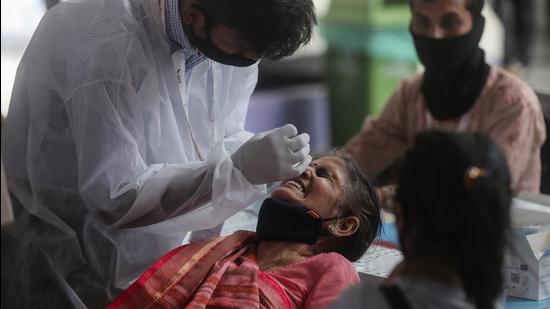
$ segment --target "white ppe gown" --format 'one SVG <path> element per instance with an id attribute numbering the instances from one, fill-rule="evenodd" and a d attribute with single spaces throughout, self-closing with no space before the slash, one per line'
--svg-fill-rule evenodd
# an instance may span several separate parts
<path id="1" fill-rule="evenodd" d="M 243 130 L 249 98 L 257 81 L 257 65 L 241 68 L 223 65 L 208 59 L 193 67 L 186 85 L 184 60 L 182 52 L 172 53 L 161 19 L 158 0 L 92 0 L 62 2 L 47 12 L 40 23 L 23 57 L 18 69 L 5 128 L 2 132 L 2 153 L 10 191 L 21 209 L 15 213 L 19 218 L 10 232 L 21 248 L 11 255 L 15 260 L 29 258 L 26 248 L 38 250 L 40 258 L 50 268 L 56 284 L 65 292 L 71 306 L 102 307 L 119 289 L 123 289 L 158 258 L 180 244 L 188 231 L 210 228 L 265 195 L 265 186 L 252 186 L 233 165 L 230 155 L 253 134 Z M 35 299 L 40 307 L 57 306 L 46 297 Z M 20 268 L 19 281 L 32 280 L 33 270 L 27 270 L 28 279 Z M 25 306 L 35 306 L 31 299 Z"/>

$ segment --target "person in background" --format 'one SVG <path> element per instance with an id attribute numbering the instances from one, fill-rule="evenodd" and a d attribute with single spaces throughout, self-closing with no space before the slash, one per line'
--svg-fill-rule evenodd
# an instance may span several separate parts
<path id="1" fill-rule="evenodd" d="M 510 177 L 505 157 L 496 144 L 483 134 L 463 134 L 436 132 L 428 132 L 417 135 L 411 149 L 407 151 L 402 165 L 397 192 L 396 224 L 404 260 L 394 268 L 389 277 L 379 286 L 368 282 L 347 290 L 331 308 L 336 309 L 375 308 L 382 309 L 389 308 L 400 309 L 415 308 L 484 309 L 501 307 L 504 283 L 502 273 L 505 244 L 509 227 L 511 202 Z"/>
<path id="2" fill-rule="evenodd" d="M 540 149 L 546 137 L 542 111 L 537 97 L 531 88 L 519 79 L 498 68 L 489 66 L 485 61 L 484 51 L 478 47 L 484 27 L 484 17 L 480 14 L 484 4 L 484 0 L 410 0 L 412 15 L 410 29 L 419 59 L 426 69 L 422 74 L 403 80 L 388 102 L 378 119 L 367 117 L 361 130 L 347 144 L 347 149 L 360 163 L 365 170 L 376 175 L 384 175 L 385 171 L 392 170 L 392 165 L 402 152 L 412 141 L 416 134 L 431 129 L 437 129 L 454 132 L 484 132 L 502 148 L 510 167 L 512 178 L 511 184 L 514 194 L 524 191 L 539 191 L 541 172 Z"/>
<path id="3" fill-rule="evenodd" d="M 256 86 L 259 58 L 278 59 L 290 55 L 310 40 L 316 20 L 312 0 L 82 0 L 60 2 L 47 11 L 36 31 L 19 65 L 2 139 L 2 155 L 17 221 L 2 239 L 2 290 L 16 291 L 1 299 L 4 308 L 102 308 L 158 258 L 179 245 L 189 231 L 211 228 L 265 195 L 265 184 L 300 175 L 310 163 L 308 134 L 299 134 L 292 124 L 254 135 L 243 129 L 250 96 Z M 13 259 L 10 267 L 4 267 L 4 260 Z"/>
<path id="4" fill-rule="evenodd" d="M 379 233 L 381 222 L 380 209 L 374 188 L 349 155 L 342 152 L 333 152 L 316 159 L 300 176 L 284 181 L 263 203 L 259 214 L 256 233 L 245 231 L 239 231 L 231 235 L 200 243 L 194 243 L 177 248 L 160 259 L 112 303 L 109 308 L 142 308 L 148 306 L 178 308 L 188 307 L 245 308 L 269 308 L 280 309 L 301 308 L 322 309 L 335 300 L 345 288 L 359 282 L 358 274 L 350 262 L 359 259 Z"/>
<path id="5" fill-rule="evenodd" d="M 520 77 L 524 77 L 526 69 L 530 63 L 534 37 L 535 33 L 535 5 L 534 0 L 495 0 L 494 5 L 495 11 L 503 23 L 505 31 L 504 65 L 508 70 Z"/>

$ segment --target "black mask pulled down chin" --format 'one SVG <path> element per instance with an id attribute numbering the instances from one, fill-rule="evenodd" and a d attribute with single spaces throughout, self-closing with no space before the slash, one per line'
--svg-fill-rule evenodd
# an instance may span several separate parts
<path id="1" fill-rule="evenodd" d="M 425 67 L 425 71 L 421 90 L 431 115 L 438 120 L 444 121 L 458 118 L 467 112 L 472 107 L 483 88 L 487 79 L 490 69 L 486 62 L 483 50 L 478 47 L 484 28 L 484 17 L 474 18 L 472 29 L 469 33 L 456 37 L 441 39 L 435 39 L 418 35 L 411 31 L 419 59 Z"/>
<path id="2" fill-rule="evenodd" d="M 227 65 L 239 67 L 246 67 L 254 64 L 256 61 L 248 58 L 236 55 L 230 55 L 225 53 L 216 46 L 212 41 L 210 35 L 211 26 L 212 24 L 209 20 L 210 17 L 206 13 L 202 8 L 195 7 L 202 12 L 205 17 L 205 29 L 207 36 L 206 40 L 199 38 L 195 35 L 194 30 L 192 25 L 187 25 L 187 27 L 184 27 L 189 40 L 196 48 L 208 58 L 220 63 Z"/>
<path id="3" fill-rule="evenodd" d="M 268 198 L 264 200 L 259 213 L 256 231 L 259 240 L 276 241 L 285 241 L 309 244 L 315 244 L 322 233 L 324 221 L 336 219 L 338 217 L 323 219 L 316 212 L 303 206 L 290 203 L 274 198 Z"/>

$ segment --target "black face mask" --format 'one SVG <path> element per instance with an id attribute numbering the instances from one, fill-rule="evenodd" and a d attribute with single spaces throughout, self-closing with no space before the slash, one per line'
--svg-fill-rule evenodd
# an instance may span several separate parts
<path id="1" fill-rule="evenodd" d="M 194 30 L 192 25 L 188 25 L 188 27 L 183 27 L 186 29 L 186 33 L 191 44 L 192 44 L 202 53 L 208 58 L 220 63 L 227 65 L 239 67 L 246 67 L 254 64 L 256 61 L 248 58 L 236 55 L 230 55 L 225 53 L 216 46 L 212 41 L 210 35 L 211 23 L 209 22 L 211 18 L 206 12 L 205 10 L 199 7 L 195 6 L 196 9 L 200 10 L 203 14 L 205 18 L 205 30 L 207 35 L 207 39 L 203 39 L 199 38 L 195 35 Z"/>
<path id="2" fill-rule="evenodd" d="M 434 39 L 418 35 L 411 31 L 419 59 L 426 69 L 421 90 L 427 105 L 428 109 L 434 118 L 440 120 L 449 120 L 457 118 L 463 115 L 473 106 L 485 83 L 491 68 L 486 64 L 483 50 L 478 47 L 484 28 L 484 17 L 479 17 L 473 20 L 473 29 L 468 33 L 461 36 L 443 39 Z"/>
<path id="3" fill-rule="evenodd" d="M 268 198 L 264 200 L 260 210 L 256 231 L 258 239 L 272 241 L 285 241 L 310 244 L 315 244 L 322 233 L 323 222 L 330 220 L 338 219 L 338 217 L 324 219 L 320 217 L 318 213 L 303 206 L 294 204 L 273 198 Z"/>

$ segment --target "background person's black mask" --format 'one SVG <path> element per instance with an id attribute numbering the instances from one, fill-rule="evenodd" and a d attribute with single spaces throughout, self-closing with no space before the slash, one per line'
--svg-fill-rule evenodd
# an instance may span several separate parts
<path id="1" fill-rule="evenodd" d="M 474 18 L 472 29 L 469 33 L 456 37 L 440 39 L 436 39 L 418 35 L 411 31 L 418 56 L 425 69 L 421 90 L 431 115 L 437 120 L 449 120 L 458 118 L 467 112 L 474 104 L 482 90 L 491 68 L 486 64 L 483 50 L 478 47 L 484 28 L 485 19 L 481 17 Z"/>
<path id="2" fill-rule="evenodd" d="M 324 219 L 320 217 L 318 213 L 303 206 L 294 204 L 274 198 L 268 198 L 264 200 L 259 213 L 256 231 L 259 240 L 276 241 L 287 241 L 291 242 L 304 243 L 312 245 L 316 243 L 321 234 L 324 221 L 335 219 L 339 217 Z"/>
<path id="3" fill-rule="evenodd" d="M 221 50 L 212 42 L 210 34 L 212 23 L 211 17 L 207 14 L 205 10 L 196 6 L 194 7 L 203 13 L 205 20 L 205 32 L 207 36 L 207 39 L 202 39 L 196 36 L 192 25 L 189 25 L 183 29 L 187 29 L 186 33 L 190 42 L 202 53 L 208 58 L 220 63 L 227 65 L 239 67 L 246 67 L 254 64 L 257 61 L 237 55 L 230 55 L 225 53 Z"/>

